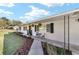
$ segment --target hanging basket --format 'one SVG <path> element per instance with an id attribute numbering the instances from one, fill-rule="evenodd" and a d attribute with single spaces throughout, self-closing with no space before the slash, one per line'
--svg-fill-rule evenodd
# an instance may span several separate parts
<path id="1" fill-rule="evenodd" d="M 34 27 L 34 24 L 30 25 L 33 27 Z"/>
<path id="2" fill-rule="evenodd" d="M 37 25 L 40 27 L 43 25 L 40 23 Z"/>

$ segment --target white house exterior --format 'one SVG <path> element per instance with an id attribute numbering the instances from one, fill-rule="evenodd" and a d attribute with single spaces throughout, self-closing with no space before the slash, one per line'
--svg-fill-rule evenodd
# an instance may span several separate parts
<path id="1" fill-rule="evenodd" d="M 64 13 L 54 16 L 53 16 L 46 18 L 42 19 L 39 21 L 32 22 L 31 25 L 34 24 L 32 25 L 36 25 L 40 23 L 43 24 L 39 27 L 39 31 L 35 31 L 35 26 L 33 26 L 31 27 L 32 31 L 32 35 L 35 36 L 36 36 L 36 32 L 38 32 L 45 36 L 45 38 L 49 40 L 50 41 L 56 41 L 55 45 L 63 48 L 70 49 L 72 52 L 72 54 L 79 54 L 79 9 L 76 10 Z M 48 29 L 50 24 L 52 23 L 53 28 L 52 29 L 52 34 L 49 30 L 51 29 Z M 59 42 L 61 43 L 56 43 L 58 42 Z M 28 23 L 27 25 L 29 25 Z"/>

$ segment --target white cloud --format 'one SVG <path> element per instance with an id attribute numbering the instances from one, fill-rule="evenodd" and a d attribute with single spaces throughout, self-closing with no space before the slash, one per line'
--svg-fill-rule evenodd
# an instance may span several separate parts
<path id="1" fill-rule="evenodd" d="M 0 16 L 7 16 L 8 17 L 14 14 L 13 12 L 7 11 L 0 9 Z"/>
<path id="2" fill-rule="evenodd" d="M 11 7 L 16 6 L 12 3 L 0 3 L 0 6 L 9 7 Z"/>
<path id="3" fill-rule="evenodd" d="M 32 8 L 32 11 L 24 14 L 27 16 L 35 16 L 46 15 L 48 14 L 48 11 L 41 9 L 38 8 L 33 6 L 29 6 Z"/>
<path id="4" fill-rule="evenodd" d="M 43 5 L 50 7 L 61 6 L 65 5 L 63 4 L 65 3 L 40 3 Z"/>
<path id="5" fill-rule="evenodd" d="M 24 19 L 31 20 L 38 19 L 36 18 L 42 17 L 49 14 L 49 11 L 47 11 L 43 9 L 38 8 L 33 6 L 29 6 L 33 9 L 32 10 L 31 12 L 26 12 L 25 15 L 20 17 L 20 19 Z"/>

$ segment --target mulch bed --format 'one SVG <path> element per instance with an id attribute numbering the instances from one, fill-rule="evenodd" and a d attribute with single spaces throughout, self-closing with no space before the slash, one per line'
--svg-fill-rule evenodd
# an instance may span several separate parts
<path id="1" fill-rule="evenodd" d="M 24 41 L 23 40 L 23 45 L 13 54 L 16 55 L 28 55 L 30 49 L 34 39 L 30 38 L 31 37 L 26 37 L 22 36 Z"/>

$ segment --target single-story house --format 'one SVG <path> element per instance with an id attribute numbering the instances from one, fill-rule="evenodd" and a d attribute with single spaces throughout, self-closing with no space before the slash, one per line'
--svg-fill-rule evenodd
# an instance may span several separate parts
<path id="1" fill-rule="evenodd" d="M 26 29 L 25 30 L 29 29 L 27 30 L 31 30 L 31 32 L 32 34 L 30 35 L 35 36 L 38 34 L 40 34 L 41 38 L 42 36 L 47 39 L 47 42 L 56 46 L 67 49 L 73 52 L 71 53 L 74 54 L 79 54 L 79 9 L 75 9 L 77 10 L 73 10 L 68 12 L 63 13 L 53 16 L 52 16 L 38 20 L 26 25 L 26 27 L 29 27 Z M 21 29 L 24 31 L 22 28 L 24 28 L 23 25 Z"/>

